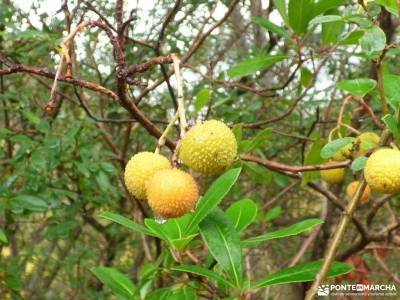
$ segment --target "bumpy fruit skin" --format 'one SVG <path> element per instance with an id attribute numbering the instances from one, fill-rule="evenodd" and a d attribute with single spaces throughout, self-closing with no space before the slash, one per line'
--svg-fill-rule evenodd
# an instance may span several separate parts
<path id="1" fill-rule="evenodd" d="M 353 181 L 348 185 L 346 189 L 346 193 L 348 200 L 351 200 L 353 197 L 356 191 L 359 184 L 359 181 Z M 360 199 L 359 200 L 360 203 L 364 203 L 369 199 L 371 191 L 369 186 L 367 185 L 363 192 Z"/>
<path id="2" fill-rule="evenodd" d="M 126 186 L 129 192 L 135 197 L 140 200 L 146 200 L 146 183 L 148 179 L 158 171 L 164 169 L 168 169 L 172 168 L 170 163 L 168 159 L 163 156 L 159 154 L 148 152 L 140 152 L 133 156 L 129 161 L 126 166 L 124 176 Z"/>
<path id="3" fill-rule="evenodd" d="M 374 149 L 378 147 L 380 138 L 376 133 L 372 132 L 366 132 L 361 134 L 360 134 L 353 143 L 354 143 L 353 150 L 353 158 L 356 158 L 365 154 L 369 151 L 368 150 Z"/>
<path id="4" fill-rule="evenodd" d="M 228 127 L 222 122 L 215 120 L 211 120 L 194 126 L 190 129 L 182 140 L 179 152 L 179 156 L 183 163 L 185 164 L 193 170 L 205 174 L 218 174 L 230 166 L 237 154 L 237 144 L 236 139 L 229 127 Z"/>
<path id="5" fill-rule="evenodd" d="M 390 194 L 400 192 L 400 151 L 388 148 L 382 148 L 373 153 L 367 160 L 366 165 L 364 171 L 365 178 L 372 191 L 378 192 L 386 194 Z"/>
<path id="6" fill-rule="evenodd" d="M 336 168 L 338 169 L 334 169 L 322 170 L 320 171 L 320 175 L 322 180 L 330 184 L 333 184 L 342 182 L 344 178 L 345 174 L 345 169 L 343 168 Z M 326 164 L 332 164 L 335 162 L 329 162 Z"/>
<path id="7" fill-rule="evenodd" d="M 195 180 L 189 173 L 176 169 L 167 169 L 159 171 L 152 176 L 146 185 L 147 196 L 148 202 L 155 215 L 165 218 L 172 218 L 181 216 L 193 210 L 199 197 L 198 188 Z"/>

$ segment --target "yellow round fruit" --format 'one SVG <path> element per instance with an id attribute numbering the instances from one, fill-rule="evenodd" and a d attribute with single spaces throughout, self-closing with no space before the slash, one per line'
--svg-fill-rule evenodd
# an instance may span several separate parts
<path id="1" fill-rule="evenodd" d="M 380 138 L 376 133 L 372 132 L 366 132 L 361 134 L 360 134 L 353 143 L 353 158 L 356 158 L 360 156 L 364 155 L 370 150 L 377 148 L 379 144 Z"/>
<path id="2" fill-rule="evenodd" d="M 231 165 L 237 154 L 237 142 L 235 137 L 229 127 L 222 122 L 215 120 L 210 120 L 192 127 L 182 139 L 179 151 L 179 157 L 182 161 L 182 162 L 193 170 L 205 174 L 216 174 L 220 173 Z"/>
<path id="3" fill-rule="evenodd" d="M 334 169 L 320 170 L 320 175 L 322 180 L 330 184 L 333 184 L 342 182 L 344 178 L 345 174 L 345 169 L 343 168 L 338 168 Z M 330 162 L 326 164 L 333 164 L 336 162 Z"/>
<path id="4" fill-rule="evenodd" d="M 146 200 L 146 190 L 145 185 L 148 179 L 158 171 L 164 169 L 170 169 L 171 165 L 168 159 L 163 156 L 162 155 L 150 152 L 140 152 L 133 156 L 129 161 L 126 166 L 124 176 L 126 186 L 129 192 L 135 197 L 140 200 Z"/>
<path id="5" fill-rule="evenodd" d="M 368 159 L 365 167 L 364 172 L 365 178 L 372 191 L 384 193 L 389 194 L 400 192 L 400 151 L 388 148 L 382 148 L 373 153 Z"/>
<path id="6" fill-rule="evenodd" d="M 358 181 L 354 181 L 349 184 L 348 185 L 346 189 L 346 193 L 348 200 L 351 200 L 353 197 L 355 193 L 360 182 Z M 359 200 L 360 203 L 364 203 L 365 202 L 369 199 L 371 191 L 369 186 L 367 185 L 362 194 Z"/>
<path id="7" fill-rule="evenodd" d="M 176 169 L 165 169 L 167 170 L 162 170 L 155 173 L 146 184 L 146 191 L 148 202 L 155 215 L 165 218 L 172 218 L 181 216 L 193 210 L 199 197 L 198 188 L 195 180 L 189 173 Z"/>

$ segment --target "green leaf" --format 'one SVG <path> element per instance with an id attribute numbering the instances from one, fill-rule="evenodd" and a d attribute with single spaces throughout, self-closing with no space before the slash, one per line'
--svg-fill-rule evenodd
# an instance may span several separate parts
<path id="1" fill-rule="evenodd" d="M 383 80 L 386 99 L 388 100 L 388 102 L 393 109 L 396 110 L 400 108 L 400 76 L 396 75 L 393 75 L 387 74 L 383 76 Z"/>
<path id="2" fill-rule="evenodd" d="M 279 13 L 284 21 L 286 25 L 289 25 L 289 21 L 288 17 L 287 12 L 286 0 L 273 0 L 273 3 L 274 5 L 277 9 Z"/>
<path id="3" fill-rule="evenodd" d="M 230 282 L 226 280 L 221 276 L 213 271 L 196 265 L 181 265 L 179 266 L 175 266 L 170 269 L 173 270 L 182 272 L 186 272 L 202 276 L 207 278 L 232 287 L 236 287 Z"/>
<path id="4" fill-rule="evenodd" d="M 343 80 L 338 83 L 337 82 L 337 87 L 352 94 L 362 98 L 376 87 L 376 81 L 372 79 L 362 78 L 358 78 L 360 79 L 347 80 Z"/>
<path id="5" fill-rule="evenodd" d="M 321 31 L 321 41 L 323 45 L 334 44 L 339 40 L 339 37 L 343 30 L 344 26 L 344 22 L 340 21 L 335 21 L 337 22 L 324 23 L 322 24 Z M 328 11 L 326 13 L 338 15 L 341 13 L 336 9 L 333 9 Z"/>
<path id="6" fill-rule="evenodd" d="M 306 67 L 302 67 L 300 71 L 301 73 L 301 80 L 300 78 L 301 83 L 304 87 L 308 87 L 312 82 L 313 76 L 312 72 L 307 68 Z"/>
<path id="7" fill-rule="evenodd" d="M 243 199 L 234 203 L 227 209 L 226 214 L 229 216 L 237 231 L 240 231 L 244 229 L 253 222 L 257 214 L 257 205 L 250 199 Z"/>
<path id="8" fill-rule="evenodd" d="M 254 16 L 253 18 L 252 16 L 252 21 L 258 24 L 263 27 L 267 30 L 275 33 L 282 37 L 284 37 L 289 43 L 293 44 L 293 41 L 290 35 L 284 28 L 273 23 L 267 19 L 264 18 L 259 16 Z"/>
<path id="9" fill-rule="evenodd" d="M 268 240 L 286 237 L 296 235 L 308 230 L 314 227 L 323 223 L 323 221 L 319 219 L 308 219 L 303 221 L 275 231 L 269 232 L 263 235 L 254 237 L 243 241 L 243 245 L 247 247 L 257 245 L 261 242 Z"/>
<path id="10" fill-rule="evenodd" d="M 35 125 L 38 125 L 40 123 L 40 119 L 37 115 L 30 111 L 25 111 L 24 109 L 23 113 L 24 117 L 31 123 Z"/>
<path id="11" fill-rule="evenodd" d="M 195 232 L 199 223 L 218 205 L 227 194 L 235 183 L 239 176 L 242 168 L 236 168 L 227 171 L 219 177 L 218 177 L 207 191 L 204 196 L 200 199 L 194 212 L 191 216 L 190 220 L 186 228 L 185 235 Z"/>
<path id="12" fill-rule="evenodd" d="M 268 127 L 263 130 L 257 134 L 255 138 L 251 140 L 246 140 L 242 141 L 239 145 L 239 151 L 242 152 L 250 152 L 262 146 L 267 140 L 272 131 L 272 127 Z"/>
<path id="13" fill-rule="evenodd" d="M 243 278 L 242 261 L 242 255 L 239 237 L 231 221 L 227 215 L 219 209 L 215 208 L 199 225 L 201 235 L 205 241 L 211 254 L 227 274 L 231 281 L 234 282 L 236 287 L 241 287 Z"/>
<path id="14" fill-rule="evenodd" d="M 366 162 L 368 159 L 368 158 L 364 156 L 361 156 L 357 158 L 352 162 L 351 167 L 352 170 L 357 172 L 358 171 L 362 170 L 365 166 Z"/>
<path id="15" fill-rule="evenodd" d="M 368 55 L 371 55 L 377 52 L 381 52 L 385 47 L 386 43 L 386 36 L 385 34 L 381 28 L 377 26 L 373 26 L 373 27 L 365 31 L 365 33 L 361 40 L 361 47 L 364 52 Z"/>
<path id="16" fill-rule="evenodd" d="M 259 165 L 258 163 L 250 161 L 245 161 L 242 163 L 244 168 L 248 174 L 251 180 L 259 184 L 270 184 L 272 181 L 273 177 L 273 173 L 269 170 Z"/>
<path id="17" fill-rule="evenodd" d="M 356 138 L 350 137 L 344 137 L 346 138 L 342 138 L 334 140 L 325 145 L 321 150 L 320 155 L 323 159 L 328 159 L 335 155 L 338 151 L 348 144 L 352 143 L 355 139 Z"/>
<path id="18" fill-rule="evenodd" d="M 183 286 L 179 283 L 174 286 L 169 286 L 171 287 L 157 289 L 152 291 L 145 296 L 145 300 L 186 300 L 188 299 L 193 300 L 197 300 L 198 298 L 196 291 L 194 288 L 190 287 L 191 283 L 190 281 L 187 286 Z M 142 299 L 144 298 L 139 298 Z"/>
<path id="19" fill-rule="evenodd" d="M 312 165 L 316 165 L 322 163 L 322 159 L 320 155 L 320 153 L 325 144 L 325 142 L 321 140 L 316 140 L 312 145 L 310 149 L 306 154 L 305 158 L 304 163 L 305 166 Z M 308 172 L 304 172 L 302 178 L 301 183 L 301 187 L 304 187 L 307 183 L 316 178 L 318 178 L 319 174 L 319 171 L 310 171 Z"/>
<path id="20" fill-rule="evenodd" d="M 228 70 L 229 77 L 239 77 L 254 74 L 255 72 L 263 70 L 275 63 L 283 60 L 288 57 L 284 55 L 273 55 L 267 56 L 263 55 L 265 56 L 260 56 L 249 59 L 238 64 Z"/>
<path id="21" fill-rule="evenodd" d="M 374 0 L 376 3 L 381 5 L 385 7 L 385 9 L 396 16 L 399 16 L 399 12 L 397 4 L 397 0 Z"/>
<path id="22" fill-rule="evenodd" d="M 232 131 L 236 139 L 237 143 L 241 143 L 240 142 L 242 139 L 242 130 L 243 126 L 240 122 L 239 124 L 235 124 L 232 129 Z"/>
<path id="23" fill-rule="evenodd" d="M 344 0 L 319 0 L 318 2 L 314 4 L 314 8 L 313 10 L 314 16 L 317 16 L 324 13 L 329 10 L 332 9 L 336 8 L 344 3 Z"/>
<path id="24" fill-rule="evenodd" d="M 389 129 L 395 138 L 398 143 L 400 142 L 400 134 L 398 129 L 397 124 L 395 120 L 392 115 L 388 114 L 382 118 L 382 120 Z"/>
<path id="25" fill-rule="evenodd" d="M 307 28 L 309 21 L 313 18 L 314 14 L 313 9 L 314 11 L 314 4 L 312 0 L 289 0 L 288 8 L 288 12 L 289 22 L 291 27 L 295 33 L 299 35 L 305 32 Z"/>
<path id="26" fill-rule="evenodd" d="M 12 208 L 18 207 L 32 211 L 37 212 L 43 212 L 47 211 L 48 207 L 47 203 L 41 198 L 36 196 L 30 195 L 26 195 L 22 194 L 17 196 L 11 200 L 10 204 Z"/>
<path id="27" fill-rule="evenodd" d="M 91 270 L 101 282 L 109 288 L 115 293 L 121 296 L 125 297 L 129 299 L 133 299 L 133 297 L 136 291 L 136 287 L 127 276 L 123 274 L 116 269 L 109 267 L 96 267 L 91 269 Z"/>
<path id="28" fill-rule="evenodd" d="M 145 224 L 154 234 L 158 236 L 180 251 L 184 249 L 187 245 L 198 233 L 187 235 L 184 234 L 188 223 L 191 219 L 191 216 L 187 214 L 179 218 L 172 218 L 168 219 L 166 223 L 162 224 L 157 223 L 154 219 L 145 219 Z"/>
<path id="29" fill-rule="evenodd" d="M 318 16 L 311 20 L 309 24 L 312 25 L 327 23 L 335 22 L 339 21 L 343 21 L 342 17 L 337 15 L 324 15 L 322 16 Z"/>
<path id="30" fill-rule="evenodd" d="M 134 231 L 142 233 L 147 235 L 154 236 L 158 236 L 154 234 L 154 233 L 143 226 L 138 224 L 131 220 L 121 215 L 113 213 L 106 211 L 99 213 L 99 217 L 106 219 L 126 227 Z"/>
<path id="31" fill-rule="evenodd" d="M 6 235 L 4 231 L 5 230 L 0 229 L 0 242 L 4 244 L 7 244 L 8 242 L 7 236 Z"/>
<path id="32" fill-rule="evenodd" d="M 275 219 L 284 212 L 281 206 L 276 206 L 268 210 L 264 218 L 265 222 L 269 222 Z"/>
<path id="33" fill-rule="evenodd" d="M 344 37 L 342 41 L 338 44 L 343 45 L 355 45 L 359 43 L 359 41 L 364 34 L 364 31 L 360 30 L 354 30 Z"/>
<path id="34" fill-rule="evenodd" d="M 297 265 L 296 266 L 280 270 L 256 282 L 252 289 L 262 288 L 270 285 L 300 282 L 310 281 L 314 280 L 322 265 L 322 262 L 318 261 L 309 262 Z M 328 278 L 336 277 L 341 275 L 346 274 L 352 271 L 352 266 L 345 263 L 339 262 L 333 262 L 331 265 L 327 275 Z"/>
<path id="35" fill-rule="evenodd" d="M 204 106 L 207 104 L 210 98 L 210 95 L 211 93 L 209 89 L 205 88 L 206 89 L 203 89 L 197 93 L 196 98 L 194 102 L 194 104 L 196 111 L 198 111 Z"/>

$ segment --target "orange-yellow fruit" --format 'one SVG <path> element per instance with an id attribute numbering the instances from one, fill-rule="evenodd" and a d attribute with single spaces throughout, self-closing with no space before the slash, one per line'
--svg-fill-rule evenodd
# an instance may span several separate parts
<path id="1" fill-rule="evenodd" d="M 171 165 L 168 159 L 163 156 L 162 155 L 150 152 L 140 152 L 133 156 L 129 161 L 126 166 L 124 176 L 126 186 L 129 192 L 135 197 L 140 200 L 146 200 L 146 183 L 148 179 L 158 171 L 164 169 L 170 169 Z"/>
<path id="2" fill-rule="evenodd" d="M 359 184 L 359 181 L 354 181 L 349 184 L 348 185 L 346 189 L 346 193 L 348 200 L 351 200 L 353 197 L 356 191 Z M 359 200 L 360 203 L 364 203 L 365 202 L 369 199 L 371 192 L 370 187 L 367 185 L 360 199 Z"/>
<path id="3" fill-rule="evenodd" d="M 337 169 L 333 169 L 321 170 L 320 173 L 321 179 L 326 182 L 330 184 L 333 184 L 342 182 L 344 178 L 345 174 L 345 169 L 343 168 L 335 168 Z M 330 162 L 326 164 L 333 164 L 336 162 Z"/>
<path id="4" fill-rule="evenodd" d="M 229 127 L 222 122 L 215 120 L 209 120 L 201 124 L 197 124 L 190 129 L 181 141 L 181 145 L 179 151 L 179 157 L 184 163 L 194 171 L 206 174 L 216 174 L 220 173 L 231 165 L 237 154 L 237 142 L 235 137 Z"/>
<path id="5" fill-rule="evenodd" d="M 146 193 L 149 205 L 153 211 L 155 215 L 165 218 L 179 217 L 193 210 L 199 197 L 198 188 L 195 180 L 189 173 L 176 169 L 165 169 L 167 170 L 162 170 L 155 173 L 146 184 Z"/>
<path id="6" fill-rule="evenodd" d="M 365 178 L 372 191 L 387 194 L 391 194 L 400 192 L 400 151 L 398 150 L 387 148 L 382 148 L 373 153 L 368 159 L 365 166 L 364 171 Z"/>

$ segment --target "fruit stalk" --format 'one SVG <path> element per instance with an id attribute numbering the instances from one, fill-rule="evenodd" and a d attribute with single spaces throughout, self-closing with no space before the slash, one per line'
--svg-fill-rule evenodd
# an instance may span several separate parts
<path id="1" fill-rule="evenodd" d="M 178 112 L 176 112 L 174 116 L 171 119 L 169 123 L 162 134 L 158 140 L 157 145 L 155 152 L 156 153 L 158 154 L 160 152 L 160 148 L 165 145 L 166 139 L 169 132 L 174 125 L 177 120 L 178 120 L 179 116 Z"/>

